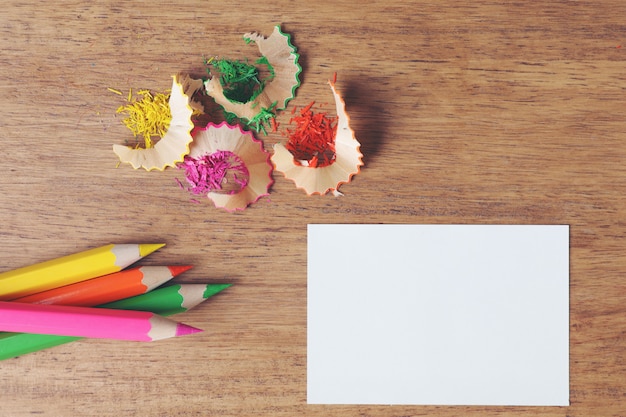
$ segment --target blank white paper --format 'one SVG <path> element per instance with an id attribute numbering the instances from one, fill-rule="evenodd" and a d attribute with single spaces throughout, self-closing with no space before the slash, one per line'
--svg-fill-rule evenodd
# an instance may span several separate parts
<path id="1" fill-rule="evenodd" d="M 307 403 L 314 404 L 497 405 L 569 406 L 569 226 L 560 225 L 348 225 L 308 225 L 308 280 Z"/>

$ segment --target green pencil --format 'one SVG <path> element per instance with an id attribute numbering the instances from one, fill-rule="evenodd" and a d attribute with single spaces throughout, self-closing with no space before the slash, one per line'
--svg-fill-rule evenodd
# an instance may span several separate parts
<path id="1" fill-rule="evenodd" d="M 122 300 L 97 306 L 101 308 L 113 308 L 129 310 L 148 311 L 164 316 L 168 316 L 187 311 L 210 297 L 231 286 L 231 284 L 177 284 L 156 289 L 150 292 Z M 0 333 L 0 360 L 8 359 L 81 339 L 80 337 L 75 337 L 20 333 Z"/>

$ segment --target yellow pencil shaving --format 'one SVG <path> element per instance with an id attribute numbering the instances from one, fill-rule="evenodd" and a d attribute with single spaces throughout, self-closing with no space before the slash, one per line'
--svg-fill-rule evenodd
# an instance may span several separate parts
<path id="1" fill-rule="evenodd" d="M 124 94 L 120 91 L 112 88 L 107 88 L 107 90 L 111 92 L 119 95 L 123 95 Z"/>
<path id="2" fill-rule="evenodd" d="M 163 137 L 168 129 L 172 118 L 169 103 L 170 94 L 159 93 L 153 94 L 147 90 L 141 90 L 136 93 L 142 96 L 141 100 L 131 101 L 129 99 L 129 104 L 120 107 L 115 111 L 118 113 L 126 113 L 127 117 L 122 121 L 124 125 L 130 129 L 135 138 L 139 136 L 143 136 L 146 150 L 154 146 L 153 137 Z"/>

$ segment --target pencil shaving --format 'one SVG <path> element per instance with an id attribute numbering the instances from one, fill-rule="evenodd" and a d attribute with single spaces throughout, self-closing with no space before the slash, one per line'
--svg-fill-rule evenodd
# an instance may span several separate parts
<path id="1" fill-rule="evenodd" d="M 360 144 L 357 140 L 354 132 L 350 127 L 350 119 L 345 110 L 345 102 L 335 88 L 334 80 L 329 82 L 335 101 L 337 115 L 334 138 L 334 142 L 330 148 L 334 153 L 330 156 L 323 156 L 324 163 L 322 167 L 316 162 L 320 159 L 318 155 L 310 155 L 308 160 L 297 159 L 295 155 L 289 151 L 285 144 L 279 143 L 274 146 L 274 153 L 271 158 L 277 171 L 282 172 L 286 178 L 294 181 L 297 187 L 303 189 L 308 195 L 317 194 L 323 195 L 331 191 L 336 196 L 343 195 L 337 189 L 341 184 L 349 182 L 354 175 L 360 172 L 360 168 L 363 164 L 360 149 Z M 331 124 L 325 123 L 326 128 L 333 129 Z M 310 163 L 313 159 L 316 163 Z"/>
<path id="2" fill-rule="evenodd" d="M 256 33 L 245 33 L 244 38 L 248 43 L 252 42 L 256 44 L 262 57 L 255 63 L 267 65 L 271 75 L 251 97 L 249 101 L 241 102 L 227 96 L 223 78 L 217 75 L 205 82 L 206 93 L 214 98 L 217 103 L 222 106 L 225 112 L 232 114 L 257 130 L 267 122 L 273 118 L 275 111 L 283 110 L 294 96 L 297 88 L 300 84 L 299 75 L 301 71 L 301 67 L 298 62 L 299 56 L 296 52 L 296 48 L 290 43 L 290 36 L 281 32 L 280 27 L 276 26 L 272 34 L 266 38 Z M 237 61 L 231 61 L 232 65 L 242 63 Z"/>
<path id="3" fill-rule="evenodd" d="M 198 85 L 177 74 L 173 79 L 171 93 L 168 103 L 171 118 L 167 125 L 167 129 L 156 143 L 152 144 L 147 139 L 145 148 L 126 146 L 115 144 L 113 150 L 122 163 L 130 163 L 134 169 L 143 168 L 147 170 L 163 170 L 168 166 L 173 167 L 177 163 L 182 161 L 184 157 L 189 151 L 189 145 L 192 140 L 191 131 L 194 125 L 191 120 L 193 110 L 190 104 L 190 99 Z M 181 77 L 185 85 L 180 82 Z"/>
<path id="4" fill-rule="evenodd" d="M 250 204 L 255 202 L 261 197 L 267 195 L 269 188 L 273 182 L 271 176 L 272 166 L 269 160 L 269 154 L 265 151 L 261 142 L 255 139 L 251 132 L 245 132 L 238 126 L 232 126 L 224 122 L 218 125 L 209 122 L 206 128 L 195 129 L 193 133 L 194 139 L 189 153 L 178 167 L 185 170 L 188 185 L 187 190 L 195 194 L 206 195 L 218 208 L 222 208 L 228 211 L 243 210 Z"/>

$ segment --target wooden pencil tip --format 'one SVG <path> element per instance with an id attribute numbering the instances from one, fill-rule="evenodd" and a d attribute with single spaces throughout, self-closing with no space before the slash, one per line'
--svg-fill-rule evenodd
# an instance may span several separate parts
<path id="1" fill-rule="evenodd" d="M 177 337 L 202 332 L 203 330 L 181 323 L 177 323 L 176 333 L 175 336 Z"/>
<path id="2" fill-rule="evenodd" d="M 190 265 L 184 265 L 180 266 L 168 266 L 169 269 L 173 277 L 175 277 L 192 268 L 192 266 Z"/>
<path id="3" fill-rule="evenodd" d="M 166 245 L 164 244 L 140 244 L 139 247 L 139 252 L 141 257 L 144 257 L 159 249 L 164 246 Z"/>

